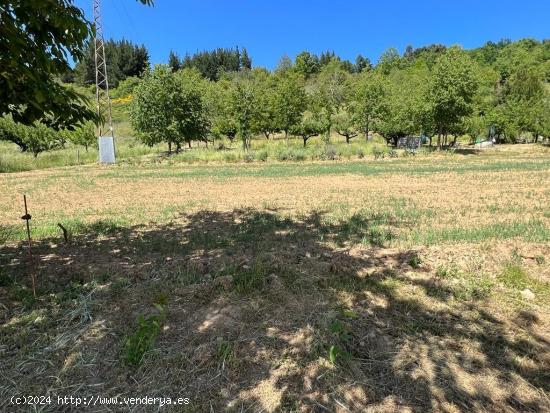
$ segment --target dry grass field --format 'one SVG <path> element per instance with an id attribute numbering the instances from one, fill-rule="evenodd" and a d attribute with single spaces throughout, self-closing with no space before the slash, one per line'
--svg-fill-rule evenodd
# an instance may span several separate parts
<path id="1" fill-rule="evenodd" d="M 475 153 L 435 154 L 406 158 L 347 162 L 216 164 L 191 166 L 168 161 L 108 167 L 90 165 L 0 175 L 0 410 L 15 411 L 8 398 L 15 394 L 42 395 L 189 397 L 189 405 L 165 407 L 162 411 L 201 412 L 550 412 L 550 149 L 541 146 L 517 145 Z M 21 194 L 26 193 L 29 201 L 38 298 L 31 293 Z M 152 407 L 90 406 L 85 411 L 157 411 Z M 28 411 L 61 411 L 59 406 L 44 404 Z M 58 222 L 70 230 L 70 242 L 64 243 Z"/>

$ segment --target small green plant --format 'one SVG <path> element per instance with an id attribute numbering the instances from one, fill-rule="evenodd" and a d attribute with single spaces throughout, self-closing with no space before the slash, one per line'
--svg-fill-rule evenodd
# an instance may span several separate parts
<path id="1" fill-rule="evenodd" d="M 408 263 L 411 267 L 416 269 L 419 268 L 422 262 L 422 260 L 418 253 L 416 252 L 414 252 L 408 260 Z"/>
<path id="2" fill-rule="evenodd" d="M 381 246 L 392 240 L 394 236 L 390 229 L 379 226 L 373 226 L 368 229 L 366 234 L 362 237 L 361 242 L 364 245 L 374 245 Z"/>
<path id="3" fill-rule="evenodd" d="M 329 359 L 332 364 L 336 364 L 337 358 L 341 353 L 341 350 L 337 347 L 338 346 L 332 345 L 329 350 Z"/>
<path id="4" fill-rule="evenodd" d="M 138 319 L 138 327 L 136 331 L 125 340 L 124 347 L 124 357 L 127 364 L 136 366 L 140 364 L 145 353 L 151 349 L 161 328 L 161 324 L 158 316 L 153 316 L 146 318 L 141 314 Z"/>
<path id="5" fill-rule="evenodd" d="M 136 331 L 125 339 L 123 349 L 125 362 L 130 365 L 136 366 L 141 364 L 144 356 L 154 345 L 156 338 L 164 323 L 165 317 L 165 306 L 159 302 L 155 302 L 154 304 L 159 313 L 146 318 L 142 315 L 139 316 L 137 321 L 138 325 Z M 167 302 L 167 296 L 160 294 L 155 301 Z"/>
<path id="6" fill-rule="evenodd" d="M 395 150 L 393 149 L 388 152 L 388 156 L 391 158 L 397 158 L 398 156 L 398 152 Z"/>
<path id="7" fill-rule="evenodd" d="M 535 262 L 539 265 L 543 265 L 545 262 L 545 257 L 542 255 L 537 255 L 535 258 Z"/>
<path id="8" fill-rule="evenodd" d="M 216 357 L 219 363 L 220 369 L 225 369 L 225 367 L 233 365 L 236 361 L 236 356 L 235 347 L 233 343 L 226 340 L 222 340 L 218 345 L 217 351 L 216 353 Z"/>
<path id="9" fill-rule="evenodd" d="M 344 349 L 350 340 L 350 334 L 348 325 L 338 319 L 334 319 L 330 324 L 329 328 L 333 336 L 333 340 L 337 343 L 330 346 L 328 353 L 328 358 L 332 364 L 336 364 L 339 358 L 343 357 L 347 359 L 351 358 L 351 354 Z M 353 318 L 356 313 L 350 310 L 344 310 L 345 313 L 346 311 L 349 316 L 343 315 L 349 318 Z"/>
<path id="10" fill-rule="evenodd" d="M 264 267 L 260 264 L 256 263 L 251 268 L 247 268 L 239 271 L 233 276 L 233 281 L 236 292 L 240 294 L 248 294 L 254 291 L 262 290 L 266 283 L 266 276 L 267 274 Z"/>
<path id="11" fill-rule="evenodd" d="M 506 264 L 498 278 L 506 287 L 517 289 L 523 289 L 527 287 L 530 281 L 530 277 L 521 265 L 514 263 L 516 262 L 511 261 Z"/>
<path id="12" fill-rule="evenodd" d="M 347 309 L 346 309 L 342 311 L 342 316 L 347 317 L 345 318 L 350 318 L 355 319 L 353 318 L 357 318 L 360 316 L 355 311 Z"/>

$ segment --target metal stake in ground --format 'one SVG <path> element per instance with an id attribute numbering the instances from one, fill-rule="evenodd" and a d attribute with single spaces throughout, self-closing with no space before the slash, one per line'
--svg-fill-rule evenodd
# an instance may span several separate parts
<path id="1" fill-rule="evenodd" d="M 29 222 L 32 217 L 28 212 L 27 204 L 26 195 L 23 195 L 24 203 L 25 214 L 20 218 L 26 221 L 26 227 L 28 239 L 29 264 L 32 283 L 33 295 L 36 299 L 36 293 L 35 278 L 33 261 L 32 248 L 32 244 L 30 230 L 30 226 Z"/>

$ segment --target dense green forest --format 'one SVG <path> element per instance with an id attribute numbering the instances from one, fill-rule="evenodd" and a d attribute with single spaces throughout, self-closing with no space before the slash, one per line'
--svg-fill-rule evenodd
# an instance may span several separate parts
<path id="1" fill-rule="evenodd" d="M 144 45 L 138 46 L 124 39 L 117 41 L 111 39 L 104 43 L 105 53 L 110 86 L 117 88 L 120 81 L 124 80 L 128 77 L 137 76 L 142 76 L 149 67 L 149 55 L 147 50 Z M 65 75 L 63 80 L 77 83 L 84 86 L 89 85 L 95 85 L 95 73 L 94 50 L 93 42 L 89 41 L 86 45 L 84 52 L 84 58 L 77 63 L 75 69 L 69 72 Z"/>
<path id="2" fill-rule="evenodd" d="M 304 51 L 292 60 L 284 55 L 273 71 L 254 66 L 245 48 L 223 49 L 199 52 L 181 59 L 172 51 L 169 56 L 169 64 L 150 67 L 146 48 L 126 41 L 109 41 L 106 46 L 111 84 L 118 87 L 111 95 L 129 101 L 131 122 L 136 136 L 148 146 L 164 142 L 177 150 L 194 141 L 211 142 L 223 138 L 240 141 L 246 150 L 254 137 L 268 139 L 275 135 L 298 138 L 306 145 L 311 136 L 319 136 L 328 142 L 332 134 L 340 134 L 348 143 L 377 134 L 394 146 L 401 137 L 424 135 L 429 143 L 442 147 L 455 145 L 457 137 L 468 136 L 473 140 L 491 138 L 498 143 L 546 140 L 550 135 L 550 40 L 523 39 L 518 41 L 502 40 L 473 50 L 435 45 L 418 48 L 407 47 L 403 54 L 392 48 L 386 50 L 375 65 L 359 54 L 353 63 L 328 50 L 320 55 Z M 22 150 L 37 153 L 64 145 L 67 140 L 88 145 L 94 141 L 88 125 L 73 136 L 53 133 L 33 135 L 33 128 L 16 128 L 8 117 L 0 125 L 0 138 L 18 144 Z M 92 84 L 93 60 L 90 46 L 72 74 L 63 78 L 84 86 Z"/>

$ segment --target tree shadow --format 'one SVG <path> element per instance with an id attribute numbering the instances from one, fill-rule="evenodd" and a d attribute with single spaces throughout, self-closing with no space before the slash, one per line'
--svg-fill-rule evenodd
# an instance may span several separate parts
<path id="1" fill-rule="evenodd" d="M 354 216 L 345 221 L 330 222 L 321 210 L 301 217 L 285 217 L 278 211 L 244 209 L 225 212 L 212 211 L 184 214 L 169 224 L 119 227 L 103 220 L 90 224 L 67 244 L 56 238 L 34 242 L 40 296 L 35 302 L 29 296 L 23 245 L 0 246 L 0 263 L 16 284 L 0 287 L 2 333 L 0 370 L 7 381 L 0 389 L 0 397 L 19 392 L 58 393 L 70 389 L 88 394 L 165 397 L 184 396 L 192 400 L 186 411 L 457 411 L 543 411 L 548 409 L 550 343 L 536 331 L 537 316 L 520 313 L 514 321 L 493 313 L 483 300 L 457 300 L 451 287 L 435 279 L 431 268 L 415 263 L 416 251 L 384 248 L 388 233 L 406 222 L 388 221 L 384 238 L 379 233 L 380 221 Z M 166 321 L 155 345 L 138 368 L 124 365 L 121 354 L 123 339 L 135 329 L 137 315 L 155 313 L 153 302 L 166 301 Z"/>

